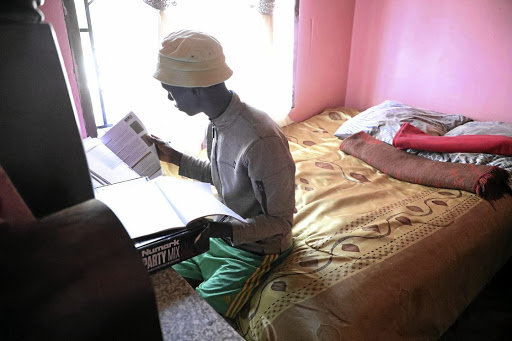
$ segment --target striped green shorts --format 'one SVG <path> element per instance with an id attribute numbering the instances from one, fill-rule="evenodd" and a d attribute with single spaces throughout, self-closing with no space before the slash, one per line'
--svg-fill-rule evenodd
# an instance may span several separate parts
<path id="1" fill-rule="evenodd" d="M 228 318 L 234 318 L 251 296 L 252 292 L 259 284 L 267 273 L 281 262 L 289 253 L 291 249 L 281 254 L 274 254 L 258 255 L 236 248 L 219 238 L 211 238 L 209 251 L 174 265 L 173 268 L 183 277 L 203 282 L 195 289 L 216 311 Z"/>

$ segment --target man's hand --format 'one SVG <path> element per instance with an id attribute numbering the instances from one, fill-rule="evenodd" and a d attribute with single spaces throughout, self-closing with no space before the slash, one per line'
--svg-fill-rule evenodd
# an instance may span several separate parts
<path id="1" fill-rule="evenodd" d="M 148 138 L 155 144 L 159 159 L 162 161 L 174 164 L 178 166 L 180 165 L 181 159 L 183 155 L 182 153 L 177 151 L 170 146 L 169 143 L 165 142 L 157 136 L 152 135 Z"/>
<path id="2" fill-rule="evenodd" d="M 219 238 L 226 237 L 233 238 L 233 228 L 231 224 L 226 222 L 209 222 L 209 236 L 212 238 Z"/>

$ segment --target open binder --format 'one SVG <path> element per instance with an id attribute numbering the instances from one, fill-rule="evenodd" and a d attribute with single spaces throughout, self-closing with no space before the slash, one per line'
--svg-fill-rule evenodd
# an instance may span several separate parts
<path id="1" fill-rule="evenodd" d="M 208 250 L 208 236 L 199 236 L 208 226 L 208 220 L 228 216 L 233 217 L 243 222 L 246 220 L 230 209 L 217 199 L 212 192 L 210 184 L 189 180 L 185 180 L 167 176 L 162 176 L 152 180 L 144 177 L 95 188 L 95 197 L 108 206 L 116 215 L 123 225 L 139 251 L 147 268 L 152 271 L 183 260 L 192 256 Z"/>

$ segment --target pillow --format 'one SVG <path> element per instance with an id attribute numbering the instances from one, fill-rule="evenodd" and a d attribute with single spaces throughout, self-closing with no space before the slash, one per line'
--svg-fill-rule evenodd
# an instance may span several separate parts
<path id="1" fill-rule="evenodd" d="M 496 166 L 506 170 L 512 174 L 512 157 L 502 155 L 475 153 L 442 153 L 427 151 L 423 151 L 412 149 L 408 149 L 405 151 L 433 160 L 445 162 L 468 163 L 479 165 Z M 476 135 L 502 135 L 512 137 L 512 124 L 495 121 L 471 121 L 458 126 L 446 133 L 445 136 Z M 512 190 L 512 175 L 509 180 L 509 186 Z"/>
<path id="2" fill-rule="evenodd" d="M 512 124 L 508 123 L 501 122 L 495 121 L 472 121 L 458 126 L 446 133 L 446 136 L 473 135 L 502 135 L 512 137 Z"/>
<path id="3" fill-rule="evenodd" d="M 377 139 L 392 145 L 393 138 L 400 128 L 402 124 L 408 122 L 430 135 L 441 136 L 458 126 L 468 122 L 473 121 L 469 118 L 461 115 L 451 115 L 414 107 L 395 101 L 387 100 L 380 104 L 370 108 L 349 119 L 338 128 L 334 135 L 342 139 L 359 132 L 363 131 Z"/>
<path id="4" fill-rule="evenodd" d="M 474 153 L 441 153 L 408 149 L 407 152 L 433 160 L 447 162 L 470 163 L 478 165 L 496 166 L 504 169 L 512 174 L 512 157 L 502 155 Z M 459 126 L 446 133 L 445 136 L 476 135 L 502 135 L 512 137 L 512 124 L 495 121 L 472 121 Z M 512 190 L 512 175 L 509 181 L 509 185 Z"/>

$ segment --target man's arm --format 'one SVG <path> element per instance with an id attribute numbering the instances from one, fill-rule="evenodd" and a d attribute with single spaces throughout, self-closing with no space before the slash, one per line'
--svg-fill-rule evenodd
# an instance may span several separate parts
<path id="1" fill-rule="evenodd" d="M 181 161 L 179 165 L 179 175 L 183 176 L 203 182 L 213 184 L 213 181 L 211 175 L 211 168 L 209 160 L 201 160 L 197 158 L 184 154 L 182 155 Z"/>
<path id="2" fill-rule="evenodd" d="M 179 167 L 179 175 L 183 176 L 203 182 L 209 183 L 213 183 L 211 176 L 210 162 L 206 160 L 202 160 L 189 156 L 178 151 L 171 147 L 169 143 L 165 142 L 159 138 L 152 135 L 150 138 L 153 143 L 155 143 L 159 159 L 162 161 L 174 164 Z"/>
<path id="3" fill-rule="evenodd" d="M 287 141 L 276 136 L 262 139 L 253 145 L 247 152 L 246 157 L 249 176 L 253 185 L 254 194 L 262 208 L 263 214 L 247 218 L 248 223 L 243 223 L 236 221 L 232 221 L 233 231 L 233 236 L 232 240 L 235 245 L 253 242 L 277 236 L 289 236 L 293 222 L 293 214 L 295 206 L 295 165 L 290 153 Z"/>

